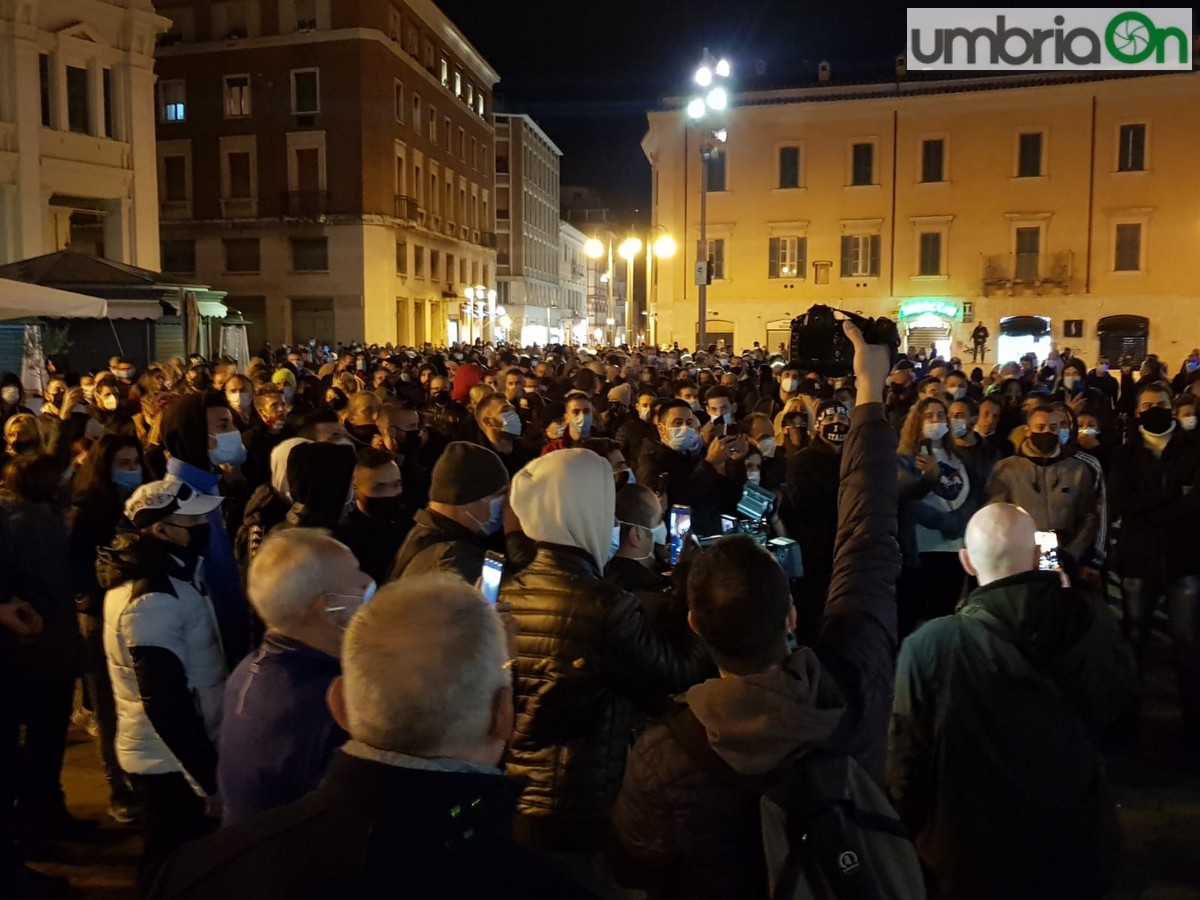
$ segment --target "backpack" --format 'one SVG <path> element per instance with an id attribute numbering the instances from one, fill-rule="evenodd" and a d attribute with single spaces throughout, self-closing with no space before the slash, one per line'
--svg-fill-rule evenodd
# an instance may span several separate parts
<path id="1" fill-rule="evenodd" d="M 910 838 L 883 791 L 851 756 L 813 750 L 776 775 L 760 778 L 737 774 L 711 749 L 705 728 L 688 707 L 667 719 L 668 730 L 692 760 L 725 781 L 760 796 L 760 818 L 771 900 L 924 900 L 926 893 L 922 871 Z"/>

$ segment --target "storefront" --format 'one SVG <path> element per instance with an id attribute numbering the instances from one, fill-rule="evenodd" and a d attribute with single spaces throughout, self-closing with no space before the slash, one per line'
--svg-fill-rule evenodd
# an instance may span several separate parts
<path id="1" fill-rule="evenodd" d="M 1001 363 L 1017 361 L 1027 353 L 1034 353 L 1039 361 L 1046 358 L 1052 348 L 1051 321 L 1049 317 L 1027 315 L 1001 318 L 997 348 L 997 361 Z"/>
<path id="2" fill-rule="evenodd" d="M 963 307 L 961 302 L 947 298 L 916 298 L 900 302 L 897 313 L 897 320 L 903 351 L 908 352 L 923 349 L 932 357 L 948 359 L 953 356 L 954 327 L 963 320 Z"/>
<path id="3" fill-rule="evenodd" d="M 1102 318 L 1097 324 L 1097 333 L 1099 340 L 1099 353 L 1108 359 L 1112 367 L 1117 367 L 1121 358 L 1126 355 L 1131 356 L 1136 366 L 1140 364 L 1148 353 L 1149 318 L 1133 315 L 1115 315 Z"/>
<path id="4" fill-rule="evenodd" d="M 791 334 L 791 318 L 766 322 L 766 337 L 765 346 L 770 353 L 781 353 L 786 357 L 789 353 Z"/>

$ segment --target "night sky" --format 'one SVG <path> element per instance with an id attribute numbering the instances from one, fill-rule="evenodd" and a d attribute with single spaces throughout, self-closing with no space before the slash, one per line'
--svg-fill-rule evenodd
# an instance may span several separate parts
<path id="1" fill-rule="evenodd" d="M 650 171 L 639 144 L 646 131 L 645 112 L 659 104 L 663 96 L 690 90 L 690 78 L 705 46 L 734 62 L 735 90 L 754 74 L 756 60 L 765 61 L 769 80 L 778 84 L 814 79 L 817 60 L 829 59 L 836 78 L 889 73 L 895 56 L 904 49 L 906 8 L 850 3 L 805 3 L 800 0 L 647 0 L 625 4 L 552 0 L 437 0 L 439 5 L 500 74 L 496 110 L 529 113 L 563 150 L 562 183 L 588 185 L 600 190 L 614 210 L 639 210 L 648 217 Z"/>

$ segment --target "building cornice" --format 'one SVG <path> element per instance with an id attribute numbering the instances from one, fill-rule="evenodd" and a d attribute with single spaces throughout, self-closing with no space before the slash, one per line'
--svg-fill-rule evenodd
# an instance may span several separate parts
<path id="1" fill-rule="evenodd" d="M 562 152 L 555 143 L 537 123 L 528 114 L 510 113 L 496 113 L 494 117 L 498 121 L 503 119 L 511 122 L 516 120 L 520 120 L 537 136 L 546 143 L 555 154 L 559 157 L 563 156 Z"/>

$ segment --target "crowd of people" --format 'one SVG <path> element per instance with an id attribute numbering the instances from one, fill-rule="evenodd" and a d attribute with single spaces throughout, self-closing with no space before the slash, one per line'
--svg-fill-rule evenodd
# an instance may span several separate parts
<path id="1" fill-rule="evenodd" d="M 16 375 L 0 375 L 4 451 L 0 511 L 0 895 L 51 896 L 61 886 L 24 864 L 97 830 L 68 811 L 60 781 L 68 730 L 80 692 L 112 796 L 108 816 L 143 833 L 138 893 L 153 898 L 391 896 L 400 882 L 423 896 L 750 898 L 802 896 L 804 842 L 817 772 L 835 771 L 895 820 L 920 867 L 915 882 L 877 875 L 875 898 L 1103 898 L 1120 866 L 1118 818 L 1104 775 L 1104 753 L 1138 727 L 1140 665 L 1163 597 L 1180 685 L 1183 741 L 1200 744 L 1200 492 L 1200 349 L 1173 375 L 1157 357 L 1087 363 L 1067 350 L 965 373 L 960 362 L 868 345 L 851 324 L 855 372 L 827 378 L 765 351 L 492 347 L 266 346 L 249 364 L 192 357 L 143 367 L 119 357 L 97 374 L 51 371 L 42 396 L 28 396 Z M 786 573 L 769 548 L 772 537 L 796 541 L 803 574 Z M 498 598 L 479 592 L 486 560 L 502 565 Z M 775 829 L 764 813 L 768 797 L 783 804 L 788 824 Z M 747 519 L 746 492 L 773 498 L 763 514 Z M 667 533 L 675 507 L 690 514 L 690 535 Z"/>

